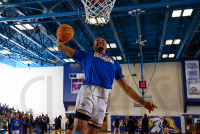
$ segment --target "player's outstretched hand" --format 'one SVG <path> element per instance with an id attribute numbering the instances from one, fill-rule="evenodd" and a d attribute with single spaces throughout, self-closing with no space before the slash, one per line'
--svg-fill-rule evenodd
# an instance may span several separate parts
<path id="1" fill-rule="evenodd" d="M 149 114 L 152 110 L 153 112 L 156 107 L 157 110 L 157 107 L 153 104 L 151 102 L 145 101 L 143 105 L 143 107 L 147 109 L 148 111 L 149 109 Z"/>

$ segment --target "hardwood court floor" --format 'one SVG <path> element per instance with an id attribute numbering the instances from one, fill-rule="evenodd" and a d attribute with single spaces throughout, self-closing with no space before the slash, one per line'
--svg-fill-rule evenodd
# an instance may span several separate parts
<path id="1" fill-rule="evenodd" d="M 62 134 L 72 134 L 72 131 L 62 131 Z M 115 134 L 112 132 L 100 132 L 97 134 Z M 51 132 L 50 134 L 54 134 L 56 132 L 52 131 Z M 126 134 L 124 133 L 119 133 L 122 134 Z M 118 134 L 118 133 L 119 132 L 115 133 Z M 47 132 L 46 134 L 48 134 Z M 58 133 L 57 132 L 57 134 L 58 134 Z"/>

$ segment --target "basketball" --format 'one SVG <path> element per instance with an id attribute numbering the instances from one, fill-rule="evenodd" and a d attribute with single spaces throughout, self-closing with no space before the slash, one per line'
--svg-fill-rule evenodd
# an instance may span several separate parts
<path id="1" fill-rule="evenodd" d="M 57 37 L 58 41 L 65 43 L 69 41 L 73 38 L 74 32 L 73 28 L 69 25 L 68 24 L 64 24 L 60 26 L 59 26 L 57 30 Z"/>

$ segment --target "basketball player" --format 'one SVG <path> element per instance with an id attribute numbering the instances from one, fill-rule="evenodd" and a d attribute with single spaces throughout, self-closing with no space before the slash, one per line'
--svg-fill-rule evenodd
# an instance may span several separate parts
<path id="1" fill-rule="evenodd" d="M 67 46 L 64 46 L 64 44 L 58 40 L 57 47 L 58 49 L 66 54 L 71 57 L 82 65 L 84 69 L 85 75 L 85 79 L 84 83 L 81 87 L 76 100 L 76 112 L 74 121 L 73 134 L 97 134 L 102 125 L 107 106 L 107 102 L 108 96 L 111 92 L 111 88 L 114 78 L 125 93 L 130 97 L 145 107 L 150 112 L 157 108 L 154 104 L 143 100 L 126 82 L 122 73 L 122 70 L 118 62 L 116 61 L 110 56 L 105 53 L 107 48 L 106 40 L 102 37 L 98 37 L 94 42 L 93 48 L 95 52 L 87 52 L 83 51 L 75 50 Z"/>

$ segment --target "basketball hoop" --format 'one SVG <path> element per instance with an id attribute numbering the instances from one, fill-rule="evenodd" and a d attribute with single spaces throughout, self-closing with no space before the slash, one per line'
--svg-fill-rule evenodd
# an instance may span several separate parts
<path id="1" fill-rule="evenodd" d="M 99 25 L 103 26 L 103 25 L 108 23 L 110 18 L 110 14 L 112 10 L 112 9 L 114 6 L 116 0 L 81 0 L 84 6 L 84 7 L 86 14 L 86 18 L 85 22 L 90 24 Z"/>

